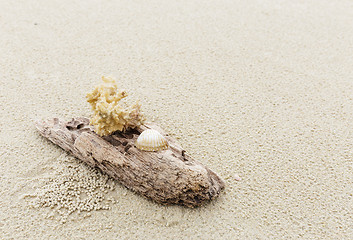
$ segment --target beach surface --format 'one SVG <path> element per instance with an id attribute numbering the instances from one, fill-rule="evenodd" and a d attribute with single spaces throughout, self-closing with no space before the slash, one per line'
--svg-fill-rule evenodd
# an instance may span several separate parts
<path id="1" fill-rule="evenodd" d="M 353 235 L 353 16 L 353 2 L 348 0 L 274 1 L 193 1 L 141 1 L 67 1 L 22 1 L 0 1 L 0 239 L 350 239 Z M 84 96 L 98 84 L 103 75 L 116 78 L 119 86 L 129 92 L 131 101 L 139 99 L 148 120 L 157 124 L 177 139 L 189 154 L 213 170 L 225 180 L 226 187 L 217 199 L 201 207 L 193 209 L 177 206 L 162 206 L 139 196 L 95 169 L 90 168 L 39 135 L 34 126 L 35 120 L 57 117 L 69 120 L 73 117 L 90 117 L 91 109 Z"/>

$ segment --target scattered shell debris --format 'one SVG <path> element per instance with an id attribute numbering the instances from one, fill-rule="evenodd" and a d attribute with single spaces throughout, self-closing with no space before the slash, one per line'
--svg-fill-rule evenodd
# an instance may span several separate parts
<path id="1" fill-rule="evenodd" d="M 56 172 L 54 176 L 49 178 L 45 185 L 38 188 L 33 196 L 34 197 L 31 206 L 35 208 L 45 207 L 53 209 L 51 210 L 48 218 L 58 218 L 63 223 L 65 223 L 70 215 L 74 213 L 84 215 L 84 217 L 89 217 L 92 210 L 106 210 L 110 209 L 112 204 L 116 202 L 115 197 L 110 196 L 115 188 L 114 180 L 99 170 L 80 163 L 71 163 L 60 170 Z"/>

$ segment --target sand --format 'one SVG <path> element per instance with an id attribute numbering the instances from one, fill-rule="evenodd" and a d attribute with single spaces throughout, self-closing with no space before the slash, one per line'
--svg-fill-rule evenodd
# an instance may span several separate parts
<path id="1" fill-rule="evenodd" d="M 0 1 L 0 239 L 350 239 L 353 234 L 352 194 L 353 190 L 353 26 L 353 1 L 313 1 L 189 1 L 23 1 Z M 176 206 L 162 206 L 140 197 L 97 171 L 86 166 L 40 136 L 33 125 L 33 120 L 53 117 L 70 118 L 76 116 L 90 117 L 90 108 L 84 97 L 99 82 L 102 75 L 115 77 L 121 87 L 130 92 L 133 99 L 139 99 L 148 119 L 158 124 L 180 141 L 182 145 L 191 155 L 211 168 L 224 178 L 227 187 L 219 198 L 200 208 L 192 209 Z M 243 179 L 237 182 L 237 174 Z"/>

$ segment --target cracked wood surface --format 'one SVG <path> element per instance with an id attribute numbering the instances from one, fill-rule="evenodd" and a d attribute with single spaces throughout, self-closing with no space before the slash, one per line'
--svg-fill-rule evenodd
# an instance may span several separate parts
<path id="1" fill-rule="evenodd" d="M 212 171 L 189 156 L 181 146 L 172 138 L 157 126 L 144 124 L 139 128 L 122 133 L 117 132 L 109 136 L 101 137 L 93 131 L 93 127 L 89 125 L 89 119 L 85 118 L 73 118 L 71 121 L 67 122 L 55 118 L 49 120 L 36 122 L 36 126 L 40 133 L 51 141 L 91 166 L 96 167 L 112 177 L 131 190 L 159 203 L 168 204 L 177 204 L 189 207 L 194 207 L 199 206 L 205 202 L 216 198 L 224 187 L 224 182 Z M 167 139 L 169 146 L 168 150 L 163 150 L 156 152 L 148 152 L 137 149 L 134 144 L 135 141 L 141 132 L 149 128 L 159 131 Z"/>

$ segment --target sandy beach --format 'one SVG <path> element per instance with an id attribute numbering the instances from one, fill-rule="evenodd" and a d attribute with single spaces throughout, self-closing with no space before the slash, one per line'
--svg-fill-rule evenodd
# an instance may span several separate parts
<path id="1" fill-rule="evenodd" d="M 69 1 L 22 1 L 0 1 L 0 239 L 352 239 L 353 232 L 353 2 L 348 0 L 336 1 L 274 1 L 189 1 L 113 1 L 109 0 Z M 179 206 L 162 206 L 139 196 L 95 169 L 90 168 L 38 134 L 34 125 L 34 120 L 58 117 L 68 120 L 76 116 L 90 117 L 91 109 L 84 96 L 98 83 L 103 75 L 114 77 L 120 86 L 128 91 L 132 100 L 139 99 L 148 120 L 157 124 L 178 140 L 190 155 L 213 170 L 224 179 L 226 186 L 218 198 L 201 207 L 193 209 Z"/>

